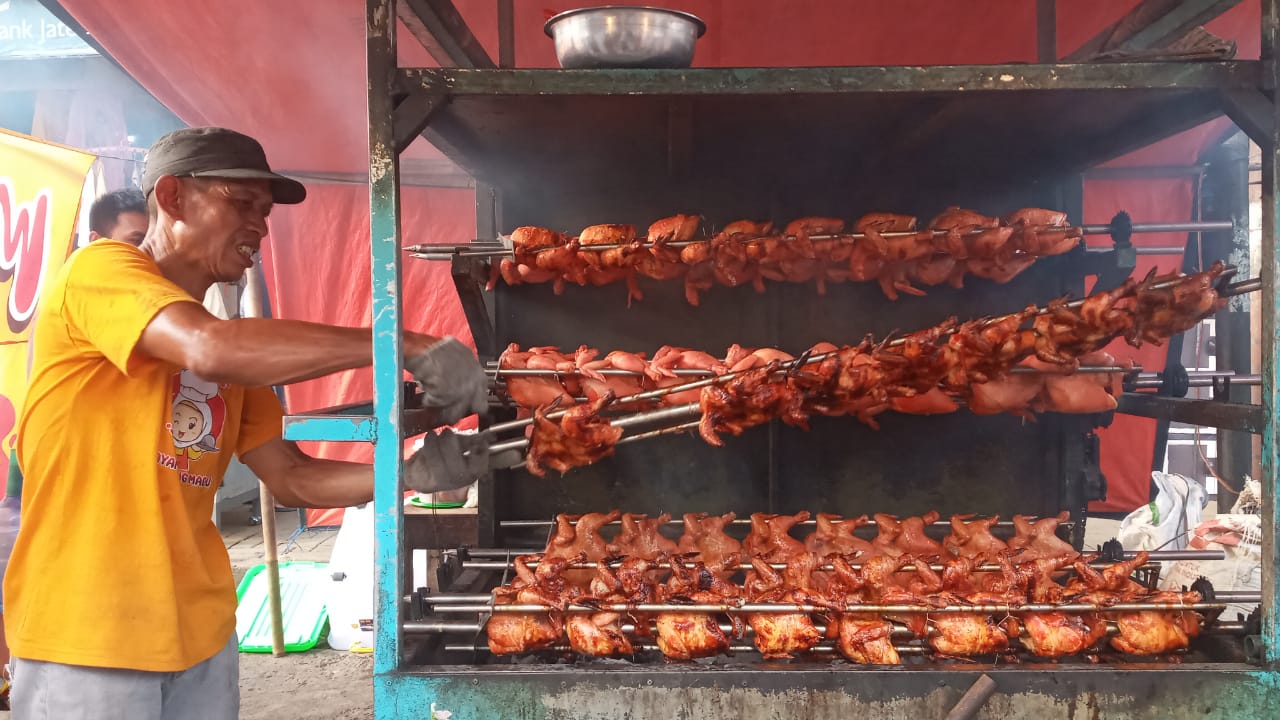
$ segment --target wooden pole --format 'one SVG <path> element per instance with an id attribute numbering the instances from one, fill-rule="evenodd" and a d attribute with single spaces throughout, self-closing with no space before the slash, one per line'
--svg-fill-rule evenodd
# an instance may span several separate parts
<path id="1" fill-rule="evenodd" d="M 266 484 L 260 482 L 260 509 L 264 546 L 264 560 L 268 582 L 268 595 L 272 634 L 272 652 L 274 657 L 283 657 L 286 653 L 284 645 L 283 623 L 274 498 Z M 260 264 L 256 264 L 246 273 L 246 284 L 242 303 L 243 315 L 247 317 L 263 317 L 265 287 Z"/>

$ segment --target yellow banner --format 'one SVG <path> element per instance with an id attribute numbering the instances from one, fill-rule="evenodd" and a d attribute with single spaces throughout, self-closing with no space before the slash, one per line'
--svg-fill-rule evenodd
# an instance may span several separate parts
<path id="1" fill-rule="evenodd" d="M 27 381 L 26 364 L 28 335 L 38 299 L 73 248 L 74 233 L 85 177 L 96 156 L 0 129 L 0 287 L 3 291 L 5 322 L 0 325 L 0 446 L 5 456 L 5 474 L 7 478 L 7 458 L 15 443 L 16 416 L 25 396 Z"/>

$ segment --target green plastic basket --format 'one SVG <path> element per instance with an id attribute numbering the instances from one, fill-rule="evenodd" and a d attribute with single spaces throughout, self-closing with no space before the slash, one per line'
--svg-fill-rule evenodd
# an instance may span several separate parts
<path id="1" fill-rule="evenodd" d="M 328 616 L 325 604 L 326 585 L 329 581 L 326 563 L 300 562 L 279 563 L 280 586 L 285 648 L 287 652 L 306 651 L 316 646 L 327 630 Z M 268 592 L 268 578 L 265 563 L 249 568 L 237 590 L 238 605 L 236 615 L 240 651 L 251 653 L 272 652 L 272 633 Z"/>

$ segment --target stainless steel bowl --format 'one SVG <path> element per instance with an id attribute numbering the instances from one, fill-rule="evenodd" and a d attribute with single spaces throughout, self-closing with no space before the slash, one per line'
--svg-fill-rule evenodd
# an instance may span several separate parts
<path id="1" fill-rule="evenodd" d="M 552 17 L 544 26 L 545 33 L 553 38 L 558 59 L 562 68 L 685 68 L 691 66 L 696 40 L 706 32 L 705 22 L 692 14 L 668 9 L 634 6 L 603 6 L 569 10 Z"/>

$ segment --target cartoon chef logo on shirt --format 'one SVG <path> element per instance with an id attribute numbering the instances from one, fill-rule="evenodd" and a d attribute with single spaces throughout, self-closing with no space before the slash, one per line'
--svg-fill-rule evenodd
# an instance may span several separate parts
<path id="1" fill-rule="evenodd" d="M 225 419 L 226 409 L 224 400 L 219 396 L 219 384 L 201 379 L 189 370 L 185 370 L 174 376 L 173 395 L 171 403 L 171 420 L 164 426 L 174 441 L 174 455 L 160 453 L 159 464 L 182 472 L 180 478 L 183 483 L 207 488 L 212 482 L 208 475 L 190 473 L 191 463 L 198 460 L 206 454 L 220 452 L 218 445 Z"/>

